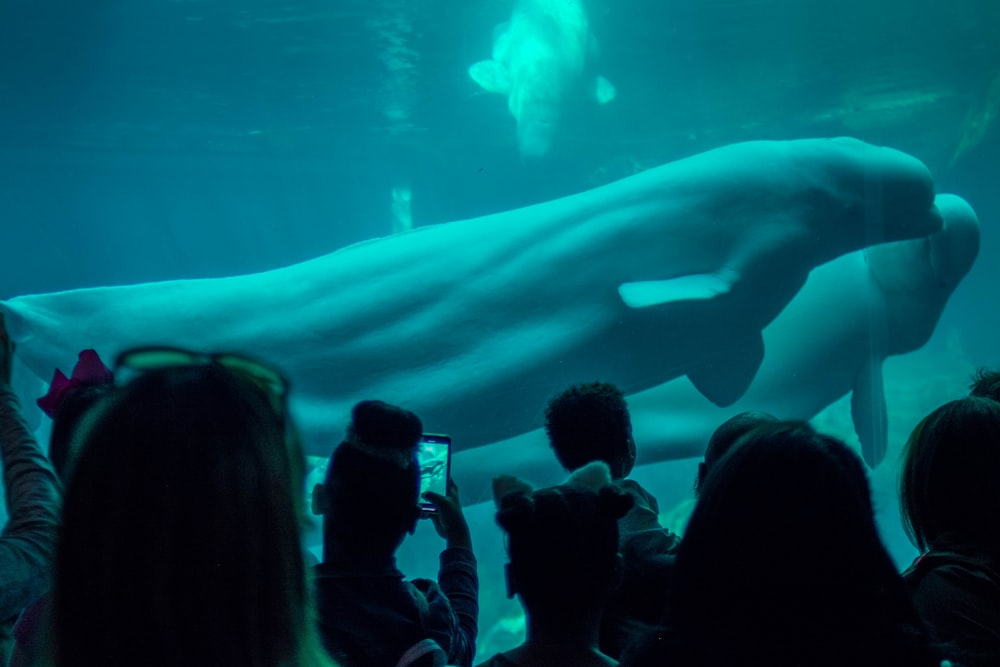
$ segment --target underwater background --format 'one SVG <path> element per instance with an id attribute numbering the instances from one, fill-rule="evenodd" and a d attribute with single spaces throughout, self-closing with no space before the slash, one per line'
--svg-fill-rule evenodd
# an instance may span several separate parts
<path id="1" fill-rule="evenodd" d="M 569 104 L 546 157 L 522 159 L 505 99 L 485 92 L 469 78 L 468 67 L 490 55 L 494 26 L 510 16 L 513 0 L 31 0 L 0 0 L 0 298 L 84 287 L 251 273 L 292 264 L 411 225 L 420 226 L 510 210 L 585 190 L 709 149 L 738 141 L 846 135 L 909 152 L 929 165 L 939 191 L 960 194 L 976 209 L 982 224 L 982 245 L 976 264 L 951 298 L 932 339 L 921 351 L 887 360 L 885 369 L 890 421 L 890 455 L 871 475 L 883 536 L 901 568 L 915 555 L 899 526 L 895 496 L 898 450 L 912 426 L 932 408 L 963 393 L 976 366 L 999 365 L 997 288 L 1000 272 L 1000 4 L 994 0 L 842 0 L 592 0 L 585 4 L 599 49 L 599 69 L 618 89 L 610 104 Z M 520 609 L 504 597 L 502 541 L 487 502 L 469 507 L 482 580 L 480 654 L 484 658 L 519 641 Z M 681 529 L 697 459 L 641 466 L 634 476 L 659 498 L 664 520 Z M 410 576 L 433 575 L 441 542 L 426 525 L 400 551 L 401 568 Z M 846 398 L 814 418 L 816 426 L 856 444 Z"/>

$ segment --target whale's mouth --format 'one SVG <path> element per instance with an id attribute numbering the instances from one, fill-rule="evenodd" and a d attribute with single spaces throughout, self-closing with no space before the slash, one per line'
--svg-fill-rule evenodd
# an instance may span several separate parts
<path id="1" fill-rule="evenodd" d="M 943 286 L 948 287 L 956 285 L 967 273 L 977 257 L 979 248 L 979 223 L 972 209 L 959 198 L 948 195 L 942 195 L 944 204 L 942 229 L 926 238 L 928 262 L 937 281 Z"/>
<path id="2" fill-rule="evenodd" d="M 932 204 L 923 215 L 923 226 L 917 229 L 922 232 L 926 236 L 931 236 L 944 231 L 945 225 L 945 219 L 940 209 L 936 204 Z M 914 230 L 914 227 L 908 225 L 908 230 L 911 234 Z"/>

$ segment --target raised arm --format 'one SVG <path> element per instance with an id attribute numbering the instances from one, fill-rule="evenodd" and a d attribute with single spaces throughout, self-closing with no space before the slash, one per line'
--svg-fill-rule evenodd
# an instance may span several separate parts
<path id="1" fill-rule="evenodd" d="M 11 386 L 13 347 L 0 311 L 0 457 L 2 461 L 4 488 L 9 518 L 0 536 L 0 620 L 11 619 L 50 587 L 53 559 L 61 496 L 61 485 L 47 458 L 40 448 L 23 418 L 17 397 Z"/>

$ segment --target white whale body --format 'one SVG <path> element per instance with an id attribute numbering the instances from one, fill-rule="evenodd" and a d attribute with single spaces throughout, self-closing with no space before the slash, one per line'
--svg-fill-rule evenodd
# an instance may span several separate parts
<path id="1" fill-rule="evenodd" d="M 614 86 L 606 79 L 593 72 L 593 55 L 596 49 L 587 14 L 581 0 L 519 0 L 514 6 L 510 20 L 495 27 L 492 59 L 477 62 L 469 68 L 470 77 L 486 91 L 503 95 L 508 98 L 508 107 L 517 123 L 518 144 L 521 155 L 527 158 L 541 157 L 548 153 L 564 106 L 575 97 L 587 96 L 600 104 L 608 103 L 617 95 Z"/>
<path id="2" fill-rule="evenodd" d="M 293 381 L 293 406 L 311 454 L 329 454 L 355 401 L 374 397 L 404 405 L 419 413 L 428 429 L 452 434 L 458 450 L 499 441 L 539 427 L 544 401 L 568 384 L 597 377 L 613 381 L 631 395 L 685 374 L 716 404 L 735 402 L 749 385 L 765 352 L 760 333 L 794 296 L 813 267 L 863 246 L 875 237 L 890 240 L 922 237 L 941 228 L 929 173 L 919 161 L 896 151 L 848 139 L 740 143 L 674 162 L 598 189 L 517 210 L 423 228 L 354 245 L 308 262 L 264 273 L 227 278 L 164 282 L 17 297 L 2 303 L 20 361 L 41 378 L 71 367 L 79 350 L 93 346 L 106 360 L 135 345 L 164 344 L 251 354 L 276 363 Z"/>
<path id="3" fill-rule="evenodd" d="M 886 404 L 881 370 L 884 357 L 916 351 L 928 342 L 952 293 L 973 265 L 979 249 L 979 221 L 974 211 L 961 197 L 940 195 L 935 199 L 944 219 L 944 229 L 925 238 L 883 244 L 844 255 L 815 269 L 789 306 L 762 332 L 767 353 L 755 378 L 745 394 L 731 406 L 719 407 L 706 400 L 683 378 L 627 397 L 640 464 L 701 456 L 712 432 L 725 420 L 746 410 L 763 410 L 784 419 L 808 419 L 850 392 L 852 416 L 864 457 L 872 467 L 881 461 L 886 451 Z M 491 480 L 498 467 L 524 475 L 540 484 L 559 482 L 564 476 L 541 429 L 510 440 L 457 453 L 452 467 L 466 500 L 488 500 Z"/>

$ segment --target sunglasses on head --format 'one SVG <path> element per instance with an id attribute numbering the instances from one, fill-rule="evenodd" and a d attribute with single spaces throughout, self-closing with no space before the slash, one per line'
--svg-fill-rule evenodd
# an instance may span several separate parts
<path id="1" fill-rule="evenodd" d="M 277 413 L 282 416 L 285 412 L 285 403 L 288 391 L 288 383 L 282 374 L 272 367 L 256 360 L 242 355 L 229 353 L 214 353 L 210 354 L 195 352 L 179 348 L 163 347 L 142 347 L 125 351 L 118 355 L 114 367 L 115 380 L 126 381 L 138 373 L 169 368 L 216 365 L 247 379 L 260 388 L 268 397 Z"/>

